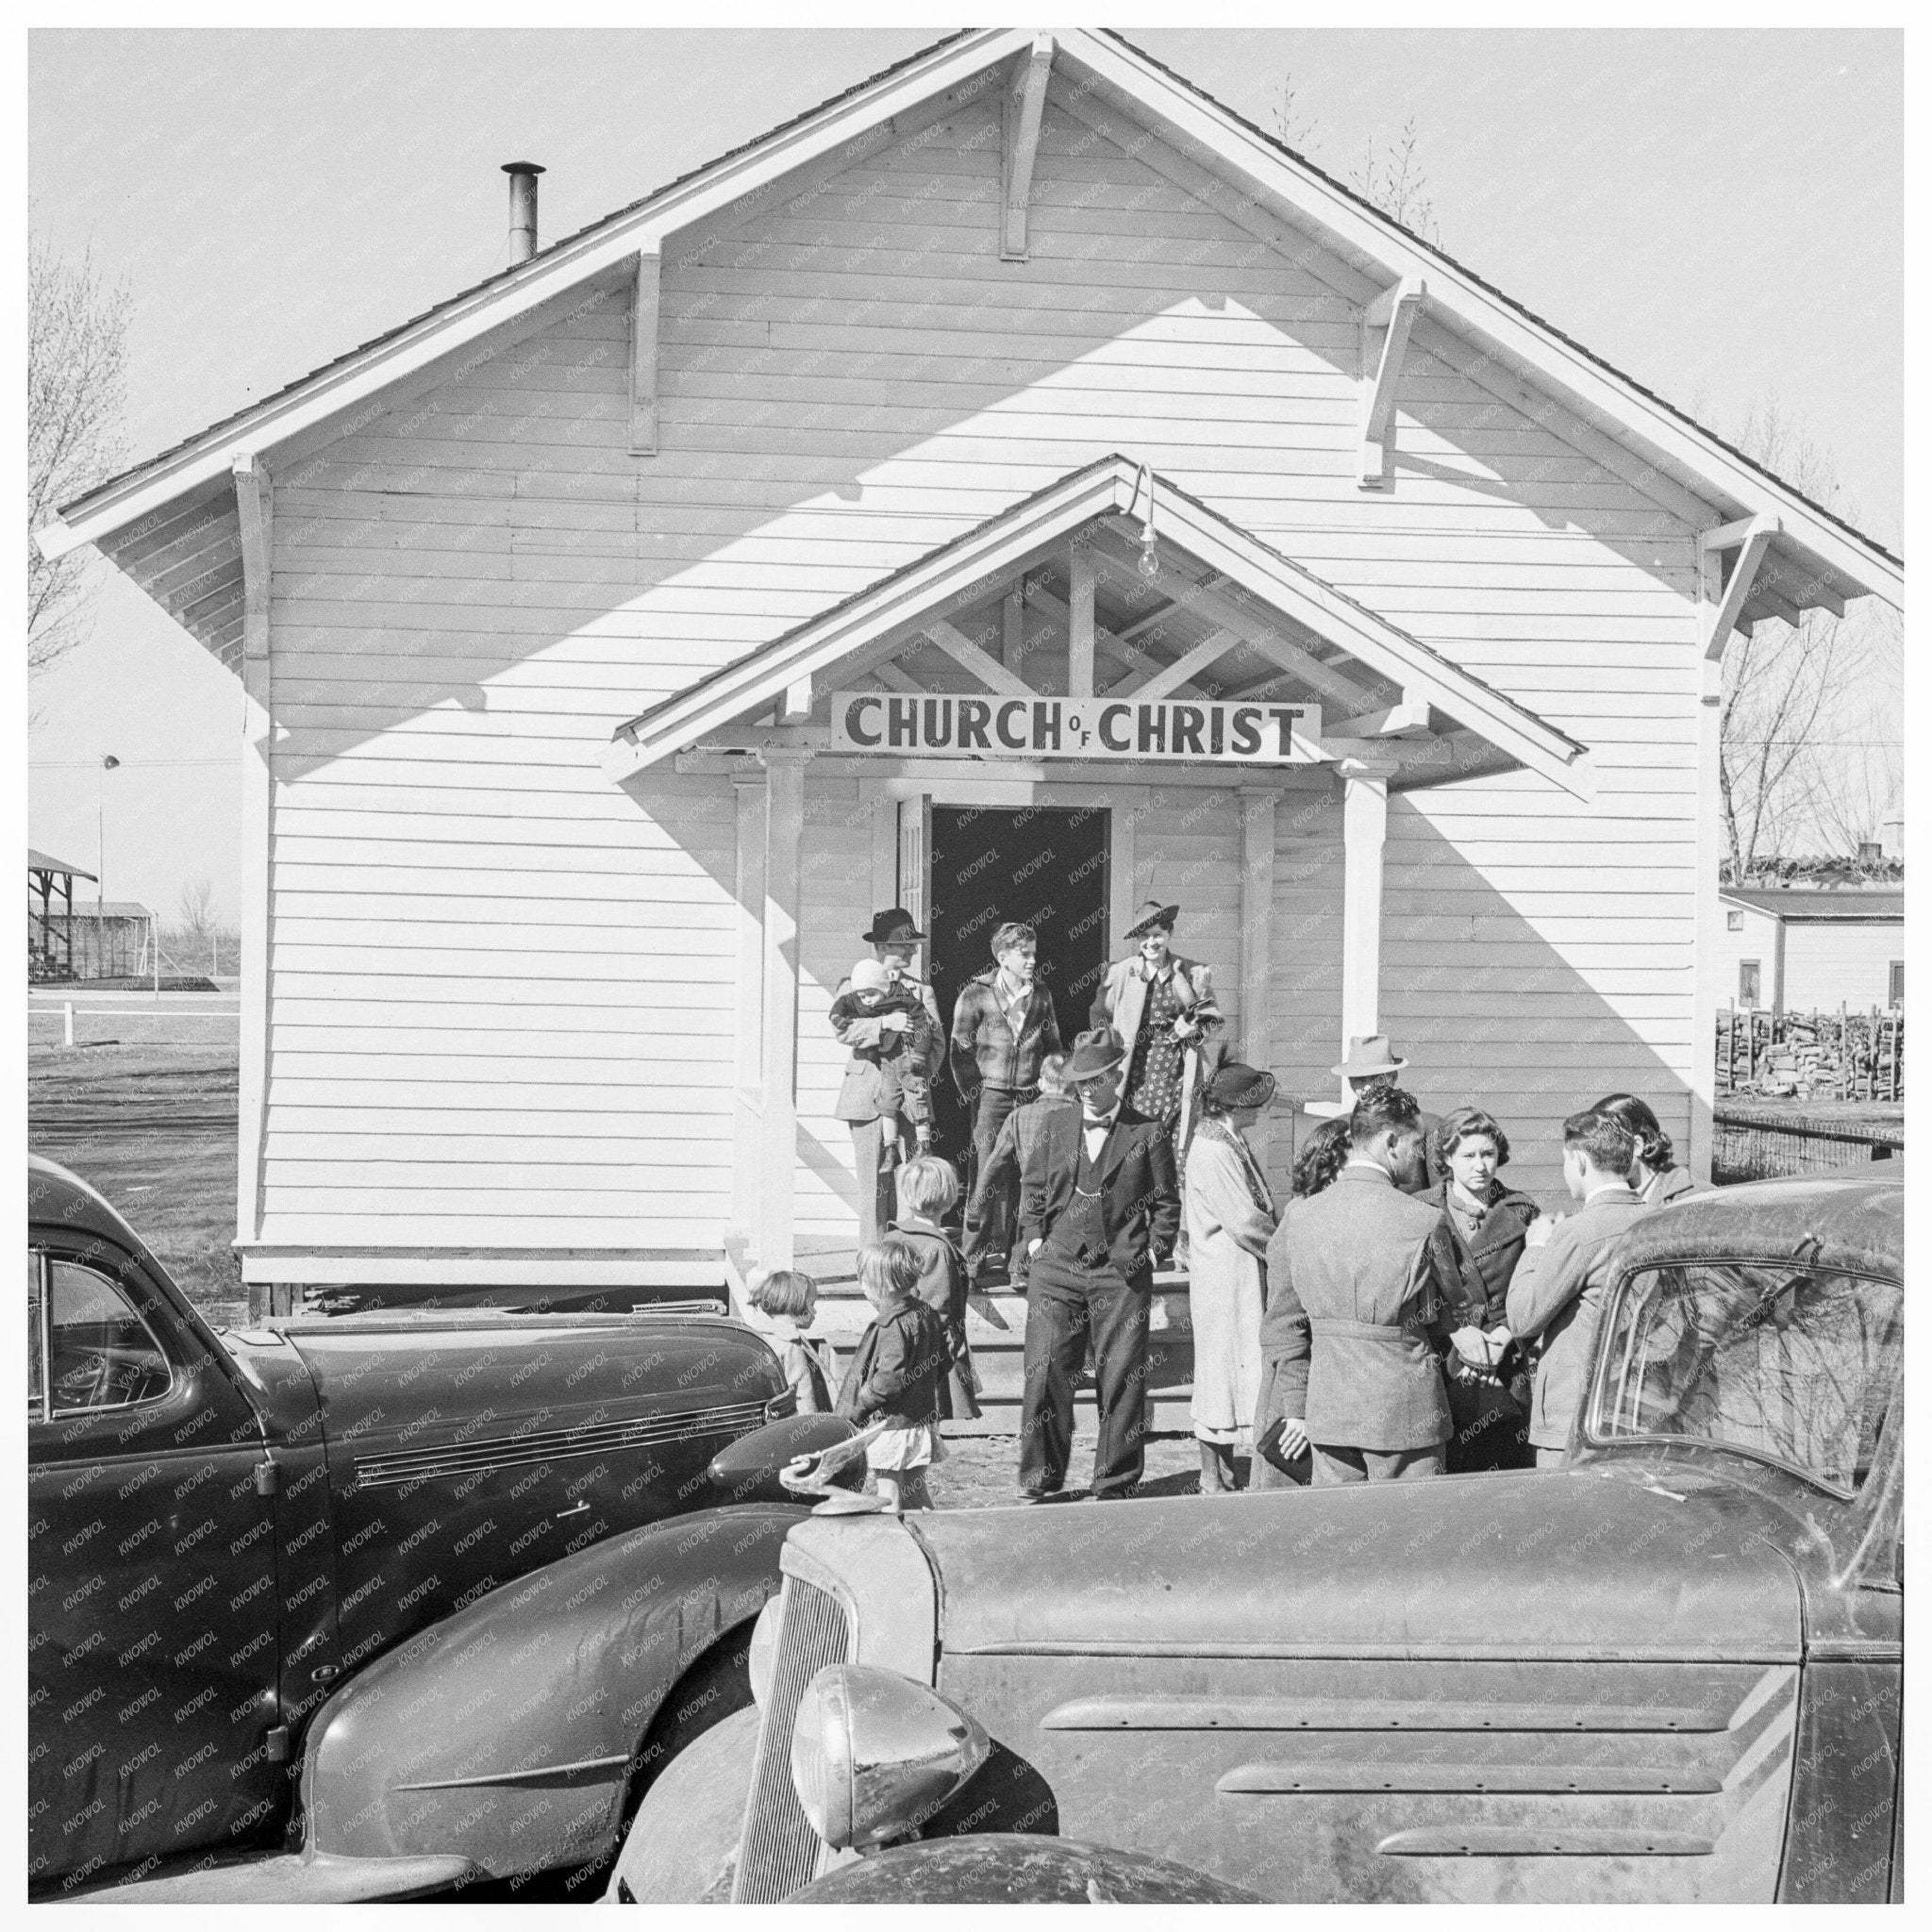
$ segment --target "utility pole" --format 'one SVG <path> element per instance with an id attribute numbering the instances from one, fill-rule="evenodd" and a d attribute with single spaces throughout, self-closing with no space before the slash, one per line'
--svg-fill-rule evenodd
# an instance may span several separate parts
<path id="1" fill-rule="evenodd" d="M 97 808 L 96 923 L 94 940 L 94 952 L 97 970 L 106 961 L 105 900 L 104 779 L 106 772 L 120 768 L 120 760 L 112 755 L 103 755 L 97 772 Z"/>

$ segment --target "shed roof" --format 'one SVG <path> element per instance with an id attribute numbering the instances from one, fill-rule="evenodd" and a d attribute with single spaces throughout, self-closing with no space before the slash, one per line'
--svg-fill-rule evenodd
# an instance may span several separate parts
<path id="1" fill-rule="evenodd" d="M 1903 923 L 1905 892 L 1897 890 L 1775 888 L 1724 888 L 1720 897 L 1732 903 L 1773 915 L 1790 923 Z"/>
<path id="2" fill-rule="evenodd" d="M 1259 214 L 1314 238 L 1341 262 L 1358 300 L 1402 276 L 1426 274 L 1428 311 L 1476 346 L 1487 362 L 1562 398 L 1590 434 L 1641 460 L 1664 487 L 1711 507 L 1712 525 L 1761 514 L 1780 518 L 1757 604 L 1748 599 L 1739 622 L 1869 591 L 1901 604 L 1903 566 L 1897 556 L 1363 199 L 1359 195 L 1111 30 L 1077 30 L 1055 36 L 1055 56 L 1075 70 L 1089 113 L 1121 112 L 1184 146 L 1197 166 L 1238 179 Z M 542 308 L 708 214 L 755 204 L 759 191 L 805 163 L 839 154 L 859 133 L 950 93 L 1034 46 L 1033 29 L 977 29 L 951 35 L 344 355 L 86 493 L 37 536 L 50 557 L 92 541 L 115 555 L 125 542 L 175 541 L 181 525 L 202 533 L 203 547 L 170 574 L 191 586 L 185 597 L 154 593 L 218 650 L 239 632 L 239 548 L 230 469 L 238 456 L 269 456 L 413 375 L 523 323 Z"/>
<path id="3" fill-rule="evenodd" d="M 31 872 L 48 873 L 94 881 L 97 876 L 80 867 L 54 858 L 30 846 L 27 856 L 27 869 Z"/>

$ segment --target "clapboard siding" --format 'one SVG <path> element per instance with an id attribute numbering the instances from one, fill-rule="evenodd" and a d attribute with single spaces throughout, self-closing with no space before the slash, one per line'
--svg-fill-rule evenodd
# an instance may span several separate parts
<path id="1" fill-rule="evenodd" d="M 1124 450 L 1590 745 L 1600 791 L 1588 806 L 1523 773 L 1395 800 L 1387 858 L 1383 1019 L 1416 1061 L 1412 1084 L 1433 1108 L 1482 1091 L 1526 1142 L 1546 1142 L 1579 1081 L 1628 1080 L 1680 1131 L 1691 1053 L 1696 707 L 1694 532 L 1560 433 L 1495 399 L 1418 340 L 1403 375 L 1393 493 L 1368 499 L 1356 488 L 1358 331 L 1341 264 L 1291 262 L 1061 110 L 1045 115 L 1024 264 L 997 259 L 998 107 L 982 101 L 800 191 L 670 240 L 662 273 L 657 455 L 629 454 L 627 304 L 613 292 L 277 474 L 272 615 L 276 662 L 273 991 L 264 1239 L 284 1244 L 716 1250 L 729 1211 L 737 920 L 734 788 L 659 768 L 618 789 L 596 763 L 612 726 L 1099 456 Z M 797 1228 L 811 1242 L 847 1241 L 855 1224 L 849 1134 L 832 1116 L 843 1059 L 825 1017 L 873 904 L 871 801 L 855 778 L 808 773 L 799 948 Z M 1329 1095 L 1340 1031 L 1341 861 L 1339 801 L 1302 793 L 1278 807 L 1268 1026 L 1284 1093 Z M 1182 947 L 1212 961 L 1232 1037 L 1241 1034 L 1238 800 L 1176 787 L 1136 828 L 1136 893 L 1183 900 Z M 1526 1143 L 1511 1173 L 1549 1177 L 1548 1158 Z"/>

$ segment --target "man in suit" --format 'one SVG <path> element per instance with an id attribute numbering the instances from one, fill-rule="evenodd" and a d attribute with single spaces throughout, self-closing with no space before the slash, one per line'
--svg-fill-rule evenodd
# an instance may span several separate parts
<path id="1" fill-rule="evenodd" d="M 1419 1107 L 1410 1093 L 1391 1086 L 1374 1086 L 1362 1094 L 1352 1112 L 1350 1156 L 1335 1183 L 1319 1193 L 1291 1201 L 1268 1247 L 1268 1301 L 1260 1328 L 1265 1380 L 1271 1383 L 1282 1420 L 1281 1451 L 1290 1457 L 1312 1450 L 1312 1485 L 1418 1478 L 1441 1473 L 1452 1423 L 1438 1358 L 1441 1349 L 1430 1245 L 1440 1211 L 1399 1190 L 1419 1157 Z"/>
<path id="2" fill-rule="evenodd" d="M 1142 1473 L 1147 1334 L 1154 1271 L 1172 1255 L 1181 1211 L 1170 1138 L 1162 1126 L 1124 1106 L 1121 1092 L 1124 1048 L 1111 1029 L 1098 1028 L 1078 1037 L 1066 1074 L 1081 1103 L 1049 1116 L 1024 1166 L 1019 1245 L 1030 1256 L 1020 1480 L 1023 1498 L 1036 1502 L 1061 1491 L 1071 1453 L 1074 1382 L 1091 1331 L 1094 1348 L 1099 1426 L 1092 1484 L 1097 1501 L 1128 1497 Z"/>
<path id="3" fill-rule="evenodd" d="M 974 1184 L 975 1202 L 967 1211 L 984 1219 L 986 1198 L 995 1192 L 1013 1194 L 1032 1147 L 1055 1113 L 1078 1108 L 1077 1098 L 1066 1090 L 1066 1054 L 1058 1052 L 1044 1055 L 1040 1065 L 1038 1099 L 1015 1108 L 1008 1117 Z M 1010 1281 L 1016 1289 L 1024 1287 L 1027 1258 L 1023 1245 L 1015 1241 L 1009 1269 Z"/>
<path id="4" fill-rule="evenodd" d="M 1649 1205 L 1629 1187 L 1628 1176 L 1636 1153 L 1636 1138 L 1615 1114 L 1587 1110 L 1565 1120 L 1563 1171 L 1567 1188 L 1581 1209 L 1556 1222 L 1540 1215 L 1527 1231 L 1525 1248 L 1506 1292 L 1507 1325 L 1521 1342 L 1541 1338 L 1528 1433 L 1539 1469 L 1562 1463 L 1581 1402 L 1609 1279 L 1611 1252 L 1619 1238 Z"/>

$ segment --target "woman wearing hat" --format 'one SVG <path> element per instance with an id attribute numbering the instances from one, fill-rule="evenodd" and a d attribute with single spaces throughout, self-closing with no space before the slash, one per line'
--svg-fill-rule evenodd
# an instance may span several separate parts
<path id="1" fill-rule="evenodd" d="M 1264 1257 L 1277 1220 L 1270 1190 L 1243 1133 L 1275 1093 L 1274 1076 L 1236 1061 L 1223 1062 L 1201 1091 L 1198 1121 L 1187 1153 L 1183 1196 L 1190 1246 L 1190 1297 L 1194 1350 L 1191 1424 L 1200 1446 L 1202 1493 L 1233 1491 L 1235 1449 L 1250 1442 L 1262 1366 L 1259 1333 L 1265 1297 Z"/>
<path id="2" fill-rule="evenodd" d="M 1141 916 L 1124 937 L 1138 943 L 1135 955 L 1109 966 L 1089 1014 L 1091 1026 L 1110 1025 L 1125 1044 L 1127 1057 L 1124 1078 L 1127 1106 L 1168 1127 L 1178 1150 L 1186 1144 L 1200 1072 L 1200 1047 L 1205 1035 L 1224 1023 L 1214 998 L 1209 967 L 1174 953 L 1169 946 L 1180 908 L 1149 900 L 1140 908 Z"/>

